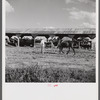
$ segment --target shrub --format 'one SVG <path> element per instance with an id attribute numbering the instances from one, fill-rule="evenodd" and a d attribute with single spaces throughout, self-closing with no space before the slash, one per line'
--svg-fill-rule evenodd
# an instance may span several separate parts
<path id="1" fill-rule="evenodd" d="M 5 78 L 6 77 L 5 81 L 8 82 L 95 82 L 95 69 L 87 71 L 82 69 L 76 68 L 55 68 L 51 67 L 47 68 L 43 68 L 42 66 L 35 65 L 37 66 L 33 66 L 25 68 L 6 68 L 6 74 Z"/>

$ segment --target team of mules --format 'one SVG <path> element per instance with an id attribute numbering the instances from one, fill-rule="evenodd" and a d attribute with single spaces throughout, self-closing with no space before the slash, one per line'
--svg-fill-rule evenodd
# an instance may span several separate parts
<path id="1" fill-rule="evenodd" d="M 66 53 L 67 55 L 69 53 L 71 49 L 72 49 L 74 56 L 75 54 L 75 50 L 73 45 L 76 43 L 74 42 L 78 40 L 74 40 L 68 37 L 66 38 L 68 39 L 63 40 L 63 37 L 62 39 L 58 38 L 57 40 L 53 40 L 52 42 L 56 47 L 57 45 L 57 47 L 59 50 L 60 55 L 62 53 L 64 53 L 63 49 L 66 48 L 68 49 Z M 31 46 L 31 44 L 34 45 L 32 44 L 33 42 L 33 41 L 29 39 L 25 40 L 27 39 L 24 39 L 20 41 L 22 43 L 19 43 L 23 45 L 27 45 Z M 17 39 L 16 38 L 8 40 L 10 39 L 6 38 L 6 42 L 8 42 L 8 44 L 13 44 L 16 46 L 18 45 L 16 45 L 15 44 L 17 44 Z M 84 48 L 89 48 L 87 47 L 91 48 L 91 47 L 90 43 L 92 42 L 88 42 L 89 43 L 88 46 L 86 42 L 86 45 L 84 44 L 80 44 L 81 47 Z M 85 43 L 85 42 L 81 42 L 84 43 Z M 81 46 L 81 45 L 82 45 L 83 46 Z M 31 42 L 32 42 L 32 43 L 31 43 Z"/>
<path id="2" fill-rule="evenodd" d="M 57 46 L 58 50 L 59 48 L 59 53 L 64 53 L 63 49 L 66 48 L 68 48 L 68 51 L 66 53 L 67 55 L 70 51 L 70 49 L 72 49 L 75 56 L 75 51 L 73 45 L 74 41 L 72 41 L 68 40 L 64 41 L 61 39 L 60 38 Z"/>

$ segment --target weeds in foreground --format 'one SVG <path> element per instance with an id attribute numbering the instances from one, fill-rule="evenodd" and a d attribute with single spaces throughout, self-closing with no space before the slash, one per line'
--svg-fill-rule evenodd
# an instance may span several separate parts
<path id="1" fill-rule="evenodd" d="M 32 67 L 22 68 L 10 68 L 6 67 L 6 74 L 5 78 L 6 77 L 5 81 L 8 82 L 95 82 L 95 69 L 87 71 L 83 70 L 84 69 L 74 68 L 55 68 L 51 67 L 47 68 L 40 67 L 37 65 L 33 67 L 31 66 Z"/>

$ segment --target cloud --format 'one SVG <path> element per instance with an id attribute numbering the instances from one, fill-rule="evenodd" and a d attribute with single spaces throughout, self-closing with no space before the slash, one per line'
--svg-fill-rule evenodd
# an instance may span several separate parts
<path id="1" fill-rule="evenodd" d="M 91 28 L 95 28 L 96 26 L 96 13 L 94 12 L 81 11 L 77 9 L 73 10 L 70 10 L 69 15 L 70 13 L 70 18 L 74 20 L 79 21 L 82 23 L 79 27 Z"/>
<path id="2" fill-rule="evenodd" d="M 96 0 L 77 0 L 80 2 L 88 4 L 92 6 L 96 6 Z"/>
<path id="3" fill-rule="evenodd" d="M 80 26 L 80 27 L 85 28 L 96 28 L 96 25 L 91 24 L 86 22 L 85 22 L 81 25 Z"/>
<path id="4" fill-rule="evenodd" d="M 40 25 L 42 25 L 38 22 L 35 24 Z"/>
<path id="5" fill-rule="evenodd" d="M 70 3 L 74 3 L 74 1 L 72 0 L 65 0 L 66 4 Z"/>
<path id="6" fill-rule="evenodd" d="M 94 2 L 95 4 L 96 0 L 79 0 L 77 1 L 87 3 Z"/>
<path id="7" fill-rule="evenodd" d="M 70 18 L 76 20 L 84 20 L 90 22 L 88 23 L 96 24 L 96 13 L 94 12 L 80 11 L 73 11 L 69 12 L 70 14 Z"/>
<path id="8" fill-rule="evenodd" d="M 51 29 L 56 28 L 51 26 L 47 27 L 48 26 L 42 28 L 47 28 Z"/>
<path id="9" fill-rule="evenodd" d="M 88 3 L 92 1 L 90 0 L 78 0 L 78 1 L 84 3 Z"/>
<path id="10" fill-rule="evenodd" d="M 14 12 L 14 9 L 9 2 L 5 0 L 6 10 L 7 14 L 8 13 Z"/>
<path id="11" fill-rule="evenodd" d="M 66 4 L 73 3 L 82 3 L 91 4 L 93 7 L 95 5 L 96 1 L 97 0 L 65 0 Z"/>
<path id="12" fill-rule="evenodd" d="M 63 8 L 63 10 L 70 11 L 77 11 L 78 9 L 74 7 L 70 8 Z"/>

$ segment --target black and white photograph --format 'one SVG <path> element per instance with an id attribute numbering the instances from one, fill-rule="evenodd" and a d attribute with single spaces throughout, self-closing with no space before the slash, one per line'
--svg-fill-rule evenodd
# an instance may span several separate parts
<path id="1" fill-rule="evenodd" d="M 96 83 L 97 66 L 96 62 L 97 58 L 96 54 L 97 52 L 97 28 L 96 15 L 97 17 L 96 10 L 96 0 L 5 0 L 5 46 L 5 79 L 5 83 L 67 83 Z"/>

